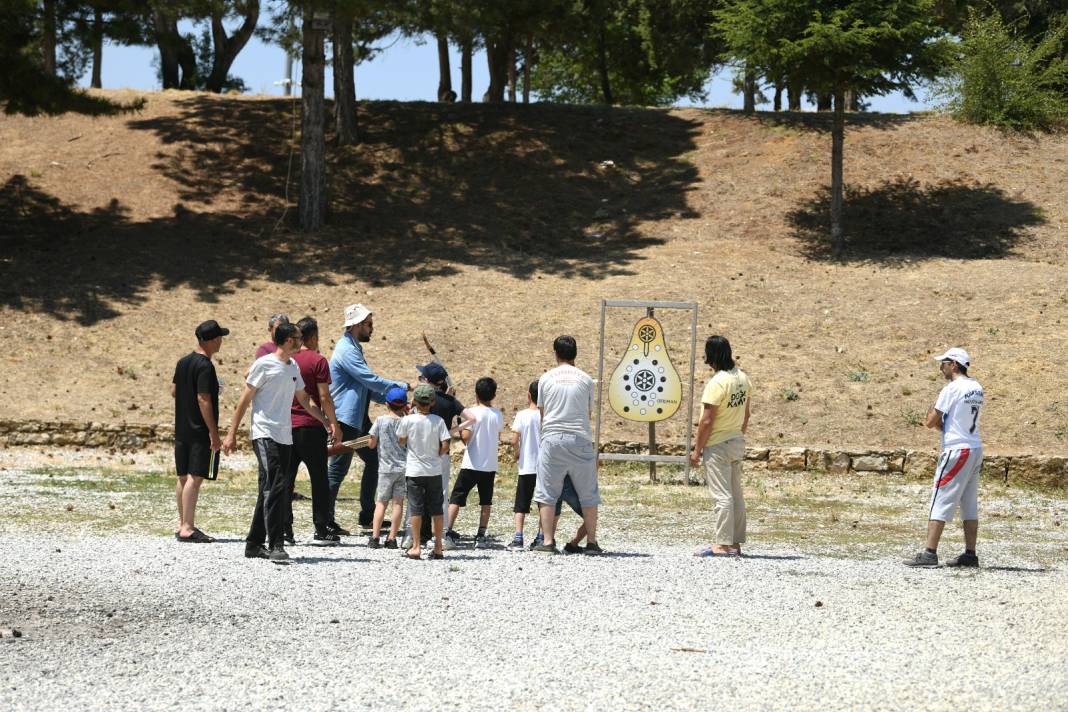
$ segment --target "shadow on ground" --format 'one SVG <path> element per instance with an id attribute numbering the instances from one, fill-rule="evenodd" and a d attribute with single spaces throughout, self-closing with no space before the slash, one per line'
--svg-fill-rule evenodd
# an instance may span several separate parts
<path id="1" fill-rule="evenodd" d="M 244 286 L 246 280 L 264 278 L 284 284 L 332 284 L 355 277 L 380 286 L 451 274 L 466 265 L 498 270 L 526 280 L 541 272 L 596 279 L 631 272 L 643 249 L 663 242 L 638 231 L 641 222 L 698 216 L 687 206 L 687 194 L 699 180 L 696 168 L 683 157 L 694 149 L 698 123 L 659 111 L 575 107 L 442 105 L 429 103 L 370 102 L 360 105 L 361 145 L 327 149 L 331 222 L 322 232 L 310 236 L 293 231 L 301 156 L 291 154 L 292 104 L 287 99 L 256 101 L 198 96 L 178 100 L 178 114 L 127 122 L 130 129 L 155 132 L 165 144 L 152 166 L 175 183 L 181 201 L 166 218 L 133 221 L 120 196 L 106 198 L 105 207 L 86 212 L 61 202 L 18 174 L 0 188 L 0 304 L 22 310 L 42 311 L 89 326 L 142 304 L 150 288 L 192 287 L 206 303 Z"/>
<path id="2" fill-rule="evenodd" d="M 1012 198 L 995 185 L 953 182 L 922 185 L 912 178 L 900 178 L 872 188 L 846 188 L 843 217 L 846 247 L 841 259 L 847 262 L 875 262 L 888 265 L 898 265 L 931 258 L 982 259 L 1006 257 L 1027 234 L 1029 228 L 1043 224 L 1046 220 L 1040 207 L 1031 202 Z M 816 260 L 834 260 L 830 238 L 830 192 L 827 188 L 813 199 L 800 205 L 786 216 L 806 258 Z"/>

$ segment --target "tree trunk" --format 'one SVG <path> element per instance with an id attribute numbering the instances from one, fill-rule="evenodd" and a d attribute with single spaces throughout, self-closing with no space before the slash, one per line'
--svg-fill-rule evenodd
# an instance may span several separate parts
<path id="1" fill-rule="evenodd" d="M 598 71 L 601 84 L 602 96 L 605 104 L 610 105 L 614 105 L 614 97 L 611 86 L 608 68 L 606 40 L 606 21 L 602 14 L 598 27 L 597 46 L 597 55 Z"/>
<path id="2" fill-rule="evenodd" d="M 522 74 L 523 88 L 522 95 L 524 104 L 529 104 L 530 96 L 530 70 L 533 59 L 533 41 L 532 36 L 528 34 L 526 40 L 523 53 L 523 63 Z"/>
<path id="3" fill-rule="evenodd" d="M 483 101 L 489 103 L 500 103 L 504 101 L 505 91 L 508 81 L 508 73 L 507 64 L 510 53 L 511 42 L 509 37 L 505 36 L 492 38 L 486 37 L 485 45 L 490 84 L 483 97 Z"/>
<path id="4" fill-rule="evenodd" d="M 844 114 L 845 99 L 843 89 L 836 89 L 833 96 L 832 157 L 831 202 L 831 234 L 834 256 L 840 257 L 844 249 L 844 233 L 842 223 L 843 191 Z"/>
<path id="5" fill-rule="evenodd" d="M 752 114 L 755 110 L 756 76 L 755 70 L 747 66 L 745 70 L 743 81 L 743 112 L 746 114 Z"/>
<path id="6" fill-rule="evenodd" d="M 102 88 L 102 59 L 103 29 L 103 12 L 97 7 L 94 12 L 91 41 L 92 41 L 92 61 L 91 88 Z"/>
<path id="7" fill-rule="evenodd" d="M 859 93 L 853 90 L 850 90 L 849 95 L 846 102 L 847 106 L 846 107 L 848 111 L 856 112 L 860 111 L 860 97 Z"/>
<path id="8" fill-rule="evenodd" d="M 802 93 L 803 93 L 801 83 L 795 80 L 792 81 L 788 80 L 786 85 L 787 93 L 787 105 L 789 111 L 800 111 L 801 107 Z"/>
<path id="9" fill-rule="evenodd" d="M 56 76 L 56 0 L 44 0 L 42 9 L 43 19 L 41 45 L 44 71 L 51 76 Z"/>
<path id="10" fill-rule="evenodd" d="M 182 71 L 181 81 L 178 87 L 185 90 L 195 90 L 197 87 L 197 67 L 195 53 L 187 40 L 179 35 L 176 30 L 176 37 L 178 38 L 177 51 L 177 59 Z"/>
<path id="11" fill-rule="evenodd" d="M 817 111 L 828 111 L 832 110 L 833 100 L 833 95 L 830 93 L 821 93 L 817 95 Z"/>
<path id="12" fill-rule="evenodd" d="M 349 145 L 357 142 L 357 116 L 355 90 L 354 61 L 352 39 L 352 29 L 353 17 L 338 17 L 334 23 L 333 42 L 334 112 L 338 145 Z"/>
<path id="13" fill-rule="evenodd" d="M 163 89 L 177 89 L 180 84 L 178 54 L 173 35 L 177 33 L 175 20 L 157 8 L 153 13 L 153 23 L 156 40 L 160 55 L 160 66 L 161 80 Z"/>
<path id="14" fill-rule="evenodd" d="M 228 37 L 223 22 L 223 11 L 218 5 L 212 13 L 211 24 L 213 47 L 213 64 L 205 86 L 208 91 L 218 93 L 222 91 L 231 67 L 237 56 L 250 39 L 256 27 L 260 11 L 259 0 L 248 0 L 245 5 L 245 10 L 243 23 L 233 36 Z"/>
<path id="15" fill-rule="evenodd" d="M 774 87 L 773 111 L 780 113 L 782 106 L 783 83 L 779 81 L 776 81 Z"/>
<path id="16" fill-rule="evenodd" d="M 448 40 L 446 34 L 439 34 L 436 36 L 439 71 L 439 83 L 437 91 L 437 100 L 440 102 L 450 101 L 454 100 L 454 96 L 452 88 Z"/>
<path id="17" fill-rule="evenodd" d="M 301 183 L 299 203 L 299 220 L 301 229 L 307 232 L 317 231 L 324 225 L 327 204 L 324 123 L 324 35 L 312 27 L 313 11 L 306 7 L 303 12 L 302 31 L 302 98 L 301 135 Z"/>
<path id="18" fill-rule="evenodd" d="M 507 86 L 508 102 L 515 103 L 517 99 L 517 84 L 516 61 L 516 51 L 514 47 L 510 47 L 508 52 L 507 65 Z"/>
<path id="19" fill-rule="evenodd" d="M 469 38 L 464 38 L 460 45 L 461 55 L 461 101 L 464 103 L 472 103 L 472 40 Z"/>

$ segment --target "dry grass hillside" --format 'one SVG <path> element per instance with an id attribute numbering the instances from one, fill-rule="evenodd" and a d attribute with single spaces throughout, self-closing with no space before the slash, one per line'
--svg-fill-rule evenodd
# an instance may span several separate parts
<path id="1" fill-rule="evenodd" d="M 916 424 L 941 387 L 931 355 L 953 344 L 968 348 L 989 395 L 982 423 L 990 452 L 1068 453 L 1068 258 L 1068 139 L 1062 136 L 1013 137 L 932 117 L 851 116 L 846 141 L 848 253 L 832 261 L 824 242 L 830 143 L 824 116 L 557 107 L 499 107 L 377 102 L 360 104 L 361 145 L 330 152 L 332 227 L 314 236 L 299 235 L 292 226 L 300 159 L 290 160 L 292 105 L 287 100 L 168 92 L 150 95 L 141 114 L 116 117 L 0 118 L 0 328 L 8 345 L 0 391 L 4 417 L 169 423 L 168 386 L 174 361 L 192 347 L 194 324 L 213 317 L 233 329 L 219 360 L 227 419 L 254 347 L 265 338 L 265 315 L 278 311 L 319 317 L 326 352 L 340 332 L 342 306 L 357 300 L 372 305 L 377 319 L 368 361 L 383 375 L 411 381 L 425 356 L 419 333 L 426 331 L 468 400 L 478 375 L 495 375 L 506 416 L 521 406 L 525 385 L 551 363 L 550 339 L 565 331 L 579 338 L 580 366 L 595 372 L 600 298 L 690 300 L 700 303 L 699 336 L 726 334 L 756 386 L 752 444 L 937 447 L 937 436 Z M 613 368 L 638 312 L 618 312 L 610 318 L 607 372 Z M 689 346 L 682 315 L 663 314 L 672 358 L 686 372 Z M 644 428 L 607 419 L 609 437 L 643 440 Z M 681 438 L 684 416 L 660 426 L 663 440 Z"/>

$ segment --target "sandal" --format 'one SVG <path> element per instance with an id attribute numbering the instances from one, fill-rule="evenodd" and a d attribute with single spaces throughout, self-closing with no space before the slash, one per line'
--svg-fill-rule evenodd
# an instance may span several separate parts
<path id="1" fill-rule="evenodd" d="M 404 551 L 403 554 L 406 558 L 414 560 L 421 560 L 421 554 L 413 554 L 408 551 Z"/>
<path id="2" fill-rule="evenodd" d="M 193 533 L 186 537 L 180 535 L 176 535 L 177 541 L 185 543 L 214 543 L 216 540 L 212 537 L 207 535 L 199 529 L 194 528 Z"/>
<path id="3" fill-rule="evenodd" d="M 445 558 L 443 554 L 444 553 L 439 553 L 435 552 L 430 555 L 431 560 L 441 560 Z"/>
<path id="4" fill-rule="evenodd" d="M 695 551 L 694 556 L 704 558 L 720 557 L 735 558 L 739 557 L 739 554 L 732 550 L 724 552 L 717 552 L 711 546 L 707 546 Z"/>

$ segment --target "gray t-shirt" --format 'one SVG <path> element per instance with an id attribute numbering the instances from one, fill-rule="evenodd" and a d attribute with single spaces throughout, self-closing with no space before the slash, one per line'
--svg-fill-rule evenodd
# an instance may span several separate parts
<path id="1" fill-rule="evenodd" d="M 377 439 L 377 447 L 380 471 L 390 473 L 404 473 L 406 465 L 406 448 L 399 443 L 397 433 L 401 418 L 391 414 L 379 416 L 370 429 L 369 434 Z"/>
<path id="2" fill-rule="evenodd" d="M 450 440 L 449 432 L 443 420 L 438 416 L 431 414 L 412 413 L 401 419 L 397 431 L 398 438 L 407 438 L 405 470 L 406 477 L 441 476 L 441 468 L 439 452 L 441 443 Z"/>
<path id="3" fill-rule="evenodd" d="M 293 441 L 290 412 L 295 393 L 305 386 L 297 363 L 291 359 L 283 363 L 272 353 L 257 359 L 251 367 L 246 382 L 257 389 L 251 403 L 251 439 L 268 438 L 280 444 L 291 445 Z"/>
<path id="4" fill-rule="evenodd" d="M 594 383 L 590 376 L 574 366 L 567 364 L 562 364 L 544 373 L 539 380 L 538 391 L 538 404 L 543 414 L 541 425 L 541 436 L 557 433 L 580 435 L 591 441 L 593 440 L 589 417 L 593 404 Z"/>

